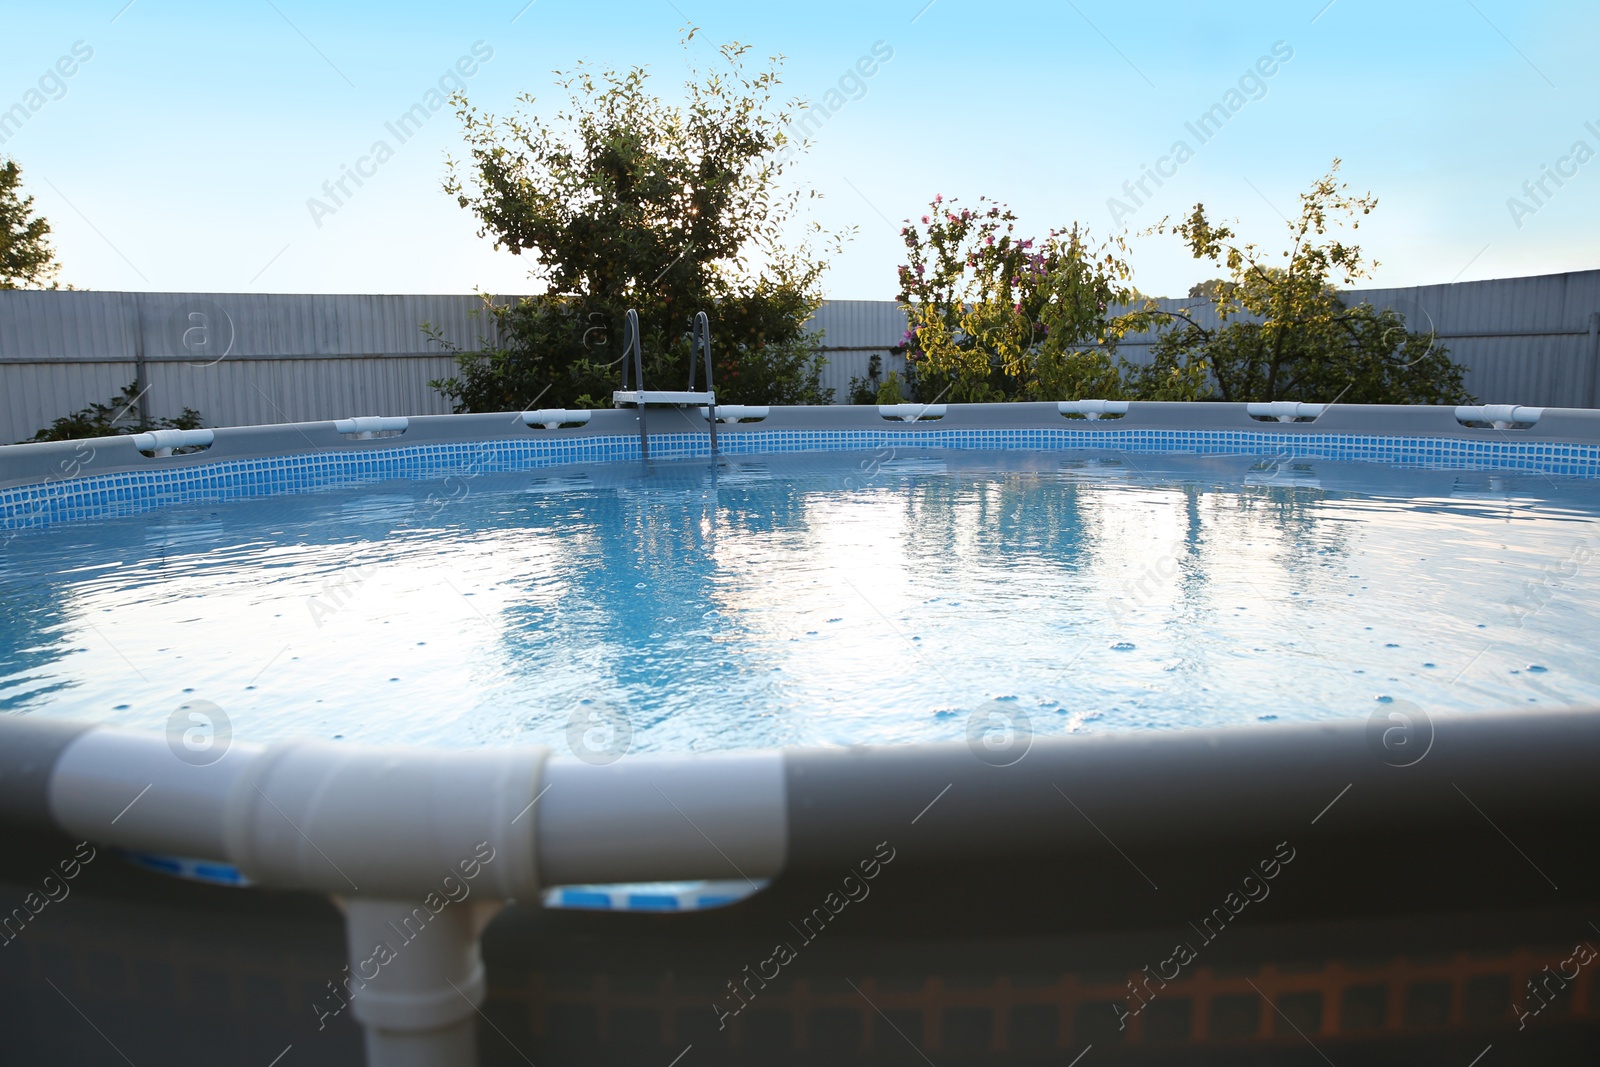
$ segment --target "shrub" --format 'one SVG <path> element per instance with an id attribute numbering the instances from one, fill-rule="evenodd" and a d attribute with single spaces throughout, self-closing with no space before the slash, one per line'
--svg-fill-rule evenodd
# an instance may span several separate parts
<path id="1" fill-rule="evenodd" d="M 203 425 L 202 414 L 191 408 L 185 408 L 177 418 L 141 421 L 137 413 L 139 394 L 136 381 L 125 386 L 121 393 L 103 404 L 95 402 L 71 414 L 55 419 L 50 427 L 41 430 L 23 443 L 70 440 L 142 433 L 157 429 L 196 429 Z"/>
<path id="2" fill-rule="evenodd" d="M 1447 350 L 1431 335 L 1409 331 L 1401 313 L 1364 303 L 1350 307 L 1337 289 L 1369 276 L 1376 263 L 1367 263 L 1360 248 L 1329 235 L 1345 221 L 1353 231 L 1378 204 L 1373 196 L 1352 196 L 1337 179 L 1338 159 L 1301 199 L 1299 217 L 1288 221 L 1289 247 L 1281 253 L 1282 266 L 1272 264 L 1257 244 L 1240 242 L 1231 228 L 1213 223 L 1200 203 L 1185 221 L 1169 226 L 1165 220 L 1153 230 L 1174 233 L 1185 241 L 1195 257 L 1226 268 L 1227 277 L 1202 283 L 1190 292 L 1213 303 L 1219 325 L 1207 328 L 1185 315 L 1176 315 L 1153 349 L 1154 363 L 1131 374 L 1130 387 L 1135 394 L 1152 398 L 1166 385 L 1180 390 L 1205 384 L 1198 396 L 1233 401 L 1280 401 L 1416 404 L 1450 404 L 1473 402 L 1462 385 L 1465 368 L 1449 359 Z"/>
<path id="3" fill-rule="evenodd" d="M 458 376 L 433 383 L 462 411 L 502 410 L 523 406 L 605 407 L 620 378 L 624 317 L 629 307 L 639 310 L 647 382 L 655 388 L 679 388 L 687 381 L 690 321 L 701 310 L 712 320 L 718 400 L 755 403 L 825 403 L 820 335 L 806 333 L 805 324 L 821 301 L 819 279 L 826 265 L 808 243 L 792 244 L 784 236 L 802 198 L 779 188 L 789 157 L 786 129 L 796 104 L 774 105 L 778 61 L 753 74 L 745 66 L 746 47 L 735 43 L 720 48 L 718 70 L 696 71 L 685 86 L 686 104 L 668 104 L 650 91 L 644 69 L 593 71 L 581 64 L 562 78 L 570 106 L 549 122 L 533 112 L 534 98 L 521 96 L 519 112 L 503 120 L 478 111 L 459 93 L 454 99 L 472 156 L 469 167 L 450 161 L 445 187 L 502 249 L 531 255 L 542 293 L 505 306 L 488 304 L 497 337 L 474 351 L 456 350 Z"/>

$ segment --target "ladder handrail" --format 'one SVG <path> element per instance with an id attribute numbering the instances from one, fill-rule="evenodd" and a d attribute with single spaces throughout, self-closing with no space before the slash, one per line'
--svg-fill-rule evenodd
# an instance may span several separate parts
<path id="1" fill-rule="evenodd" d="M 637 311 L 631 308 L 626 311 L 624 341 L 622 357 L 624 392 L 628 389 L 628 375 L 630 349 L 634 362 L 634 367 L 640 393 L 644 391 L 642 356 L 640 341 L 640 331 Z M 646 405 L 641 402 L 636 407 L 640 438 L 641 456 L 642 460 L 648 460 L 648 442 L 646 424 Z"/>
<path id="2" fill-rule="evenodd" d="M 696 313 L 692 326 L 691 353 L 688 388 L 691 392 L 695 389 L 696 369 L 696 358 L 704 354 L 706 385 L 707 391 L 713 391 L 709 322 L 705 312 L 701 311 Z"/>
<path id="3" fill-rule="evenodd" d="M 696 357 L 703 354 L 705 369 L 706 391 L 708 395 L 708 418 L 711 452 L 714 457 L 718 454 L 716 406 L 712 373 L 711 337 L 708 317 L 704 311 L 699 311 L 693 320 L 689 366 L 689 379 L 688 388 L 691 393 L 695 390 Z"/>
<path id="4" fill-rule="evenodd" d="M 633 355 L 636 363 L 639 388 L 643 389 L 642 370 L 642 359 L 640 353 L 639 327 L 637 311 L 633 309 L 628 309 L 625 316 L 624 329 L 624 341 L 621 359 L 623 377 L 622 386 L 623 390 L 629 389 L 629 355 Z"/>

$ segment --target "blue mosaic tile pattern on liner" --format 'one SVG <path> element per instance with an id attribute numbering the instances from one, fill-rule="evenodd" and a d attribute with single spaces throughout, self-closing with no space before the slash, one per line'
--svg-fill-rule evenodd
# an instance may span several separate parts
<path id="1" fill-rule="evenodd" d="M 639 443 L 635 435 L 530 440 L 518 439 L 301 454 L 47 481 L 0 490 L 0 529 L 36 528 L 67 521 L 118 516 L 189 501 L 216 501 L 360 485 L 395 479 L 434 479 L 531 470 L 561 465 L 639 460 Z M 931 429 L 770 431 L 722 435 L 722 453 L 732 455 L 868 450 L 885 446 L 970 450 L 1110 450 L 1149 454 L 1275 455 L 1291 445 L 1294 457 L 1349 462 L 1377 462 L 1399 467 L 1521 471 L 1600 479 L 1600 446 L 1558 443 L 1359 435 L 1284 435 L 1261 431 L 1068 429 Z M 709 435 L 681 433 L 651 436 L 651 457 L 665 460 L 709 457 Z"/>

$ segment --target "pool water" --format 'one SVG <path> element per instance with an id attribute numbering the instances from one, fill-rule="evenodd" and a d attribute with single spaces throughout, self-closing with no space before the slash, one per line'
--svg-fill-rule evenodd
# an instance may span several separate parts
<path id="1" fill-rule="evenodd" d="M 1365 717 L 1386 702 L 1408 701 L 1431 713 L 1599 704 L 1600 484 L 1532 475 L 1406 471 L 1326 462 L 1091 453 L 888 453 L 658 463 L 415 482 L 217 504 L 195 503 L 120 519 L 18 533 L 0 556 L 0 711 L 163 728 L 179 705 L 206 700 L 224 711 L 235 738 L 262 741 L 294 736 L 471 746 L 528 742 L 651 751 L 962 739 L 979 709 L 1011 709 L 1040 735 Z"/>

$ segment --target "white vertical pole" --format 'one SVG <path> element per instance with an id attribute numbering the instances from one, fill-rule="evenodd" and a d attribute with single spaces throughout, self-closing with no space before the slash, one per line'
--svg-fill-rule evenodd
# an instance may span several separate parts
<path id="1" fill-rule="evenodd" d="M 488 991 L 479 944 L 479 933 L 500 906 L 499 902 L 448 904 L 435 915 L 419 902 L 352 898 L 345 903 L 353 1014 L 364 1030 L 367 1067 L 475 1067 L 475 1019 Z"/>

